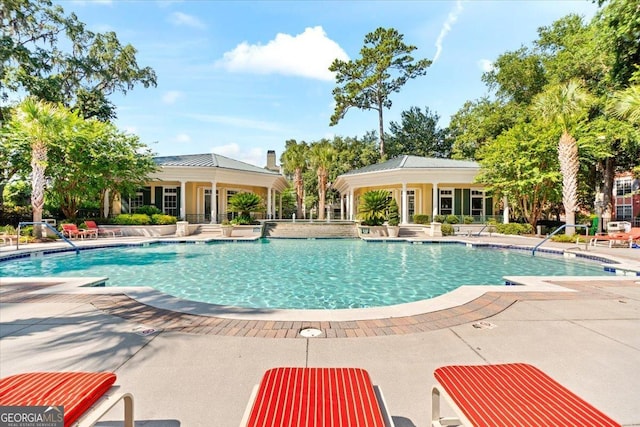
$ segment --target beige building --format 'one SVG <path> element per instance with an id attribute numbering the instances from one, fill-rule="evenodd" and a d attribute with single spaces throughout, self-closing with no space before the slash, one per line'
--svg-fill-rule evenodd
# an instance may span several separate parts
<path id="1" fill-rule="evenodd" d="M 151 181 L 133 197 L 121 201 L 123 211 L 134 212 L 137 207 L 145 205 L 154 205 L 167 214 L 181 218 L 191 223 L 217 223 L 232 217 L 227 208 L 229 198 L 234 194 L 240 192 L 251 192 L 261 196 L 266 203 L 266 211 L 260 215 L 266 219 L 277 218 L 282 210 L 280 195 L 288 186 L 286 179 L 275 169 L 275 152 L 269 152 L 268 163 L 270 169 L 262 168 L 213 153 L 189 155 L 167 156 L 154 158 L 160 169 L 151 176 Z"/>
<path id="2" fill-rule="evenodd" d="M 340 175 L 331 186 L 341 193 L 341 219 L 356 220 L 360 196 L 367 191 L 381 189 L 389 190 L 393 198 L 397 200 L 401 216 L 401 224 L 411 223 L 414 214 L 422 214 L 429 215 L 431 220 L 437 215 L 473 216 L 476 221 L 483 221 L 494 215 L 494 203 L 492 198 L 486 195 L 482 185 L 473 182 L 481 167 L 475 162 L 438 158 L 429 158 L 406 155 L 391 159 L 385 162 L 369 166 Z"/>

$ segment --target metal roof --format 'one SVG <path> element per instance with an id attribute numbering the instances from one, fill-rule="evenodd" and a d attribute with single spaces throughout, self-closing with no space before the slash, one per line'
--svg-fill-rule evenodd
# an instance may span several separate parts
<path id="1" fill-rule="evenodd" d="M 448 158 L 434 158 L 409 155 L 396 157 L 381 163 L 371 165 L 358 169 L 347 172 L 342 175 L 350 175 L 401 169 L 464 169 L 476 169 L 480 167 L 478 163 L 473 161 L 446 159 Z"/>
<path id="2" fill-rule="evenodd" d="M 272 171 L 253 165 L 213 153 L 201 154 L 183 155 L 155 157 L 154 160 L 158 166 L 165 167 L 193 167 L 230 169 L 240 171 L 266 174 L 271 175 L 280 175 L 280 173 Z"/>

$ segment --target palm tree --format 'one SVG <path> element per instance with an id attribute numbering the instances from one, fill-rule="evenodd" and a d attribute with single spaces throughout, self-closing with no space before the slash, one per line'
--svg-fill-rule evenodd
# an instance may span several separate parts
<path id="1" fill-rule="evenodd" d="M 382 225 L 387 218 L 387 211 L 389 207 L 389 201 L 390 195 L 388 190 L 372 190 L 364 193 L 361 198 L 361 202 L 358 211 L 358 217 L 362 220 L 364 225 L 375 226 Z"/>
<path id="2" fill-rule="evenodd" d="M 578 208 L 577 193 L 578 188 L 577 177 L 579 170 L 579 162 L 577 142 L 571 134 L 574 127 L 585 113 L 591 101 L 591 97 L 578 81 L 572 80 L 567 83 L 558 85 L 554 85 L 548 88 L 534 99 L 533 107 L 543 118 L 553 125 L 560 125 L 562 132 L 558 146 L 558 157 L 562 179 L 562 194 L 567 226 L 575 224 L 575 212 Z M 575 231 L 573 227 L 568 227 L 565 232 L 568 235 L 573 235 Z"/>
<path id="3" fill-rule="evenodd" d="M 322 140 L 322 141 L 312 144 L 309 152 L 310 162 L 312 166 L 316 171 L 318 179 L 318 219 L 323 220 L 325 217 L 325 202 L 328 180 L 328 168 L 335 160 L 337 153 L 335 149 L 328 140 Z"/>
<path id="4" fill-rule="evenodd" d="M 17 106 L 15 115 L 12 120 L 12 126 L 16 135 L 29 145 L 31 153 L 31 178 L 32 182 L 31 199 L 33 218 L 33 222 L 41 222 L 43 210 L 46 181 L 46 171 L 49 148 L 55 143 L 62 131 L 65 116 L 58 106 L 46 102 L 38 101 L 30 97 Z M 34 227 L 34 234 L 36 238 L 42 238 L 41 227 Z"/>
<path id="5" fill-rule="evenodd" d="M 307 166 L 307 154 L 309 149 L 305 142 L 298 144 L 294 141 L 287 141 L 286 148 L 282 156 L 281 160 L 285 173 L 289 174 L 293 173 L 294 186 L 296 197 L 296 214 L 297 218 L 303 218 L 304 187 L 303 173 Z"/>
<path id="6" fill-rule="evenodd" d="M 251 212 L 260 212 L 265 210 L 263 200 L 260 196 L 253 193 L 243 192 L 235 194 L 229 198 L 228 205 L 229 211 L 239 213 L 239 217 L 234 222 L 241 224 L 252 224 Z"/>
<path id="7" fill-rule="evenodd" d="M 623 119 L 627 119 L 631 124 L 640 125 L 640 85 L 634 85 L 624 90 L 614 93 L 612 101 L 613 101 L 608 107 L 608 111 L 617 117 Z"/>

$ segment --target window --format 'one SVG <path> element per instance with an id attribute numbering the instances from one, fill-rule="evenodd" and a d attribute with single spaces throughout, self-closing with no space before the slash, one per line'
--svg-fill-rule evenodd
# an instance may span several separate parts
<path id="1" fill-rule="evenodd" d="M 439 215 L 449 215 L 453 214 L 453 190 L 440 190 L 440 204 Z"/>
<path id="2" fill-rule="evenodd" d="M 630 194 L 632 191 L 632 180 L 629 178 L 625 178 L 623 179 L 619 179 L 615 181 L 616 191 L 616 196 L 622 196 Z"/>
<path id="3" fill-rule="evenodd" d="M 178 206 L 177 187 L 164 187 L 163 192 L 163 212 L 168 215 L 174 216 L 178 217 Z"/>
<path id="4" fill-rule="evenodd" d="M 474 217 L 482 217 L 484 213 L 484 192 L 476 190 L 471 190 L 471 215 Z"/>
<path id="5" fill-rule="evenodd" d="M 616 208 L 616 219 L 620 221 L 628 221 L 632 220 L 632 205 L 628 204 L 630 205 L 617 205 Z"/>
<path id="6" fill-rule="evenodd" d="M 130 197 L 129 200 L 129 209 L 130 213 L 134 213 L 136 212 L 138 208 L 142 207 L 144 204 L 144 200 L 143 193 L 141 192 L 136 192 L 135 196 Z"/>

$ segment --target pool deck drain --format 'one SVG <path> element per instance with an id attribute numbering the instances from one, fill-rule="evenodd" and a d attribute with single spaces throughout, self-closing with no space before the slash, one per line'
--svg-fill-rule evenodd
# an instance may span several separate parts
<path id="1" fill-rule="evenodd" d="M 488 292 L 466 303 L 453 307 L 415 315 L 363 320 L 339 321 L 293 321 L 232 319 L 212 316 L 185 313 L 149 306 L 123 294 L 77 293 L 73 294 L 47 293 L 48 284 L 34 283 L 9 286 L 0 294 L 0 302 L 10 304 L 77 302 L 90 304 L 104 312 L 136 323 L 158 332 L 177 332 L 204 335 L 275 338 L 306 338 L 299 332 L 310 329 L 316 329 L 321 333 L 314 338 L 352 338 L 393 335 L 403 335 L 443 329 L 465 324 L 472 324 L 491 318 L 519 301 L 528 300 L 591 299 L 620 299 L 620 297 L 606 291 L 608 287 L 638 286 L 638 279 L 613 277 L 587 281 L 573 280 L 569 281 L 559 278 L 551 283 L 576 291 L 566 292 L 523 291 L 519 292 Z"/>

